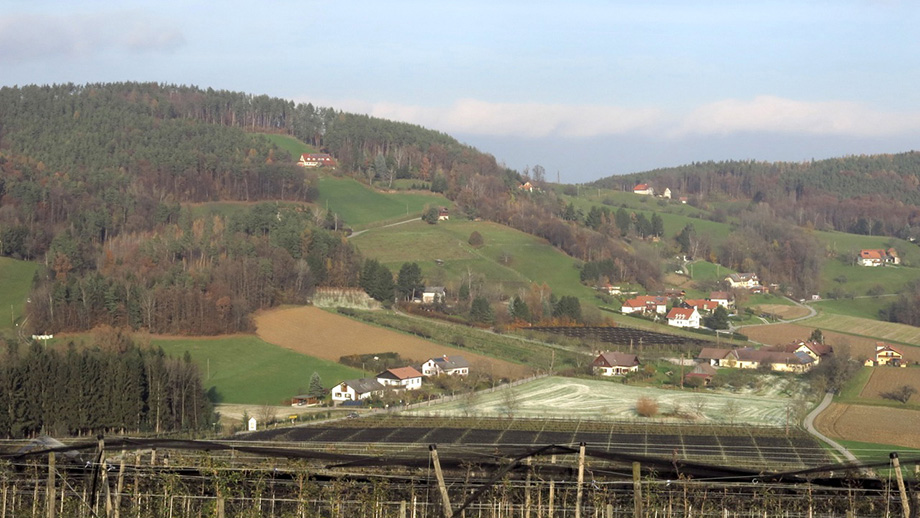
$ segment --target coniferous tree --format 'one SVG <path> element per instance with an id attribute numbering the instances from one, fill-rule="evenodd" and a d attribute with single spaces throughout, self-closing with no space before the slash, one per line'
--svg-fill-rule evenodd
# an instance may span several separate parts
<path id="1" fill-rule="evenodd" d="M 318 372 L 314 371 L 312 375 L 310 380 L 309 385 L 308 395 L 320 399 L 324 397 L 326 392 L 323 386 L 321 378 Z"/>
<path id="2" fill-rule="evenodd" d="M 424 288 L 421 269 L 417 263 L 413 262 L 411 263 L 403 263 L 397 276 L 396 286 L 397 292 L 402 300 L 412 301 Z"/>

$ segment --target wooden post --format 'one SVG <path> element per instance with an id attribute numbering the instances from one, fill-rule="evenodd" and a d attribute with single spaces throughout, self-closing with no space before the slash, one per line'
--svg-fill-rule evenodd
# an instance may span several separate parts
<path id="1" fill-rule="evenodd" d="M 910 514 L 910 509 L 909 502 L 900 467 L 898 455 L 896 452 L 891 452 L 890 456 L 896 476 L 896 478 L 899 490 L 902 507 L 902 513 L 904 518 L 909 518 Z"/>
<path id="2" fill-rule="evenodd" d="M 641 518 L 643 514 L 643 510 L 641 490 L 641 467 L 639 462 L 633 462 L 632 464 L 634 499 L 634 514 L 635 518 Z"/>
<path id="3" fill-rule="evenodd" d="M 114 518 L 120 518 L 121 496 L 124 489 L 125 456 L 126 452 L 122 449 L 117 481 L 114 508 Z M 139 503 L 135 501 L 135 505 L 139 505 Z"/>
<path id="4" fill-rule="evenodd" d="M 548 517 L 551 518 L 554 516 L 554 507 L 555 485 L 554 478 L 550 478 L 550 482 L 548 500 Z M 556 456 L 555 454 L 551 456 L 551 464 L 556 464 Z"/>
<path id="5" fill-rule="evenodd" d="M 440 464 L 436 445 L 432 443 L 429 447 L 433 464 L 441 495 L 442 505 L 445 518 L 451 518 L 452 512 L 450 501 Z"/>
<path id="6" fill-rule="evenodd" d="M 525 463 L 528 469 L 525 482 L 525 491 L 524 514 L 524 518 L 530 518 L 531 512 L 531 457 L 527 457 L 525 460 Z"/>
<path id="7" fill-rule="evenodd" d="M 56 486 L 55 477 L 55 468 L 56 460 L 54 451 L 48 454 L 48 468 L 47 481 L 46 504 L 46 514 L 47 518 L 55 518 L 55 484 Z"/>
<path id="8" fill-rule="evenodd" d="M 581 518 L 581 513 L 583 494 L 584 468 L 585 464 L 585 443 L 581 442 L 579 446 L 578 468 L 577 477 L 576 497 L 575 518 Z"/>
<path id="9" fill-rule="evenodd" d="M 403 500 L 400 503 L 399 508 L 399 512 L 398 517 L 401 518 L 407 518 L 407 507 L 406 502 L 407 501 Z"/>

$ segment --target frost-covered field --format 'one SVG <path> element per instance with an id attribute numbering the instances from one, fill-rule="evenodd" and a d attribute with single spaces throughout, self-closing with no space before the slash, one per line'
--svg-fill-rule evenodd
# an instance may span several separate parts
<path id="1" fill-rule="evenodd" d="M 793 420 L 801 403 L 784 394 L 797 391 L 786 378 L 779 378 L 762 391 L 730 393 L 707 390 L 691 391 L 670 390 L 626 385 L 610 381 L 556 377 L 546 377 L 522 384 L 512 388 L 499 388 L 494 391 L 461 396 L 454 400 L 412 410 L 407 413 L 418 415 L 449 416 L 509 416 L 525 418 L 596 419 L 678 422 L 690 422 L 702 424 L 747 424 L 761 426 L 785 426 L 787 418 Z M 636 411 L 637 401 L 643 397 L 651 398 L 658 403 L 658 414 L 651 418 L 640 417 Z"/>

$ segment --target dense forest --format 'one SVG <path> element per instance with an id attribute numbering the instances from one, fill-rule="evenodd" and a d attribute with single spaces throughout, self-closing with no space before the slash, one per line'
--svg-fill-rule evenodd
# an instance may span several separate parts
<path id="1" fill-rule="evenodd" d="M 195 431 L 213 427 L 214 417 L 211 405 L 203 389 L 197 367 L 188 359 L 167 358 L 162 351 L 138 347 L 118 332 L 110 330 L 98 339 L 96 348 L 79 350 L 72 345 L 63 353 L 34 343 L 23 352 L 15 341 L 0 345 L 0 438 L 23 438 L 38 434 L 73 435 L 113 432 L 119 433 Z"/>
<path id="2" fill-rule="evenodd" d="M 676 196 L 686 196 L 691 203 L 703 205 L 713 201 L 743 200 L 768 205 L 774 216 L 804 227 L 869 235 L 883 235 L 903 238 L 920 237 L 920 151 L 889 155 L 856 156 L 798 163 L 784 162 L 773 163 L 750 161 L 702 162 L 684 166 L 661 169 L 631 175 L 608 177 L 591 184 L 629 191 L 638 182 L 648 182 L 659 192 L 669 187 Z"/>

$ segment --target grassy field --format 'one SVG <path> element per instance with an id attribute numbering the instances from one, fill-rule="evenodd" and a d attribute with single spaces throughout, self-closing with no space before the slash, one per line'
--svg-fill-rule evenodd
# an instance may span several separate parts
<path id="1" fill-rule="evenodd" d="M 31 288 L 33 277 L 39 266 L 37 263 L 17 260 L 5 257 L 0 257 L 0 316 L 0 329 L 13 329 L 16 323 L 20 321 Z"/>
<path id="2" fill-rule="evenodd" d="M 814 318 L 806 320 L 807 325 L 854 335 L 874 338 L 879 340 L 896 342 L 901 344 L 920 345 L 920 328 L 907 325 L 880 321 L 851 316 L 823 313 Z"/>
<path id="3" fill-rule="evenodd" d="M 820 239 L 831 252 L 848 258 L 857 254 L 862 249 L 886 249 L 892 247 L 896 249 L 904 264 L 911 266 L 920 266 L 920 248 L 915 244 L 905 240 L 884 236 L 869 236 L 837 232 L 816 231 L 812 234 Z"/>
<path id="4" fill-rule="evenodd" d="M 370 188 L 351 178 L 341 178 L 330 176 L 321 176 L 319 180 L 319 195 L 316 204 L 338 214 L 351 228 L 360 229 L 376 222 L 404 219 L 419 217 L 426 207 L 451 206 L 450 202 L 441 195 L 418 192 L 405 192 L 383 193 Z"/>
<path id="5" fill-rule="evenodd" d="M 881 296 L 879 297 L 863 297 L 856 299 L 828 299 L 812 302 L 809 305 L 821 313 L 833 314 L 856 317 L 875 320 L 878 319 L 879 311 L 887 306 L 897 299 L 892 296 Z"/>
<path id="6" fill-rule="evenodd" d="M 577 262 L 538 238 L 494 223 L 450 220 L 431 225 L 420 221 L 386 228 L 374 229 L 353 238 L 353 242 L 368 256 L 376 258 L 396 272 L 404 262 L 417 262 L 429 284 L 456 287 L 468 272 L 482 274 L 488 283 L 510 294 L 517 293 L 534 282 L 547 284 L 556 296 L 569 295 L 578 297 L 585 303 L 595 303 L 594 291 L 580 283 Z M 483 235 L 484 246 L 477 248 L 468 245 L 468 239 L 473 230 Z"/>
<path id="7" fill-rule="evenodd" d="M 786 424 L 787 409 L 794 400 L 781 395 L 782 383 L 771 384 L 771 393 L 723 393 L 706 390 L 698 392 L 659 389 L 629 385 L 607 380 L 548 377 L 521 384 L 511 389 L 503 388 L 421 408 L 411 412 L 422 415 L 461 416 L 465 415 L 486 416 L 501 416 L 510 414 L 515 417 L 585 419 L 633 420 L 655 422 L 688 422 L 722 424 L 746 424 L 760 426 L 782 426 Z M 656 400 L 660 411 L 656 417 L 642 418 L 636 412 L 637 400 L 644 397 Z"/>
<path id="8" fill-rule="evenodd" d="M 299 160 L 301 154 L 308 153 L 314 153 L 319 152 L 314 148 L 291 136 L 274 134 L 260 134 L 280 148 L 288 152 L 293 160 L 295 161 Z"/>
<path id="9" fill-rule="evenodd" d="M 199 367 L 206 390 L 214 387 L 222 403 L 259 404 L 282 404 L 286 399 L 306 392 L 313 372 L 318 372 L 327 388 L 345 379 L 358 378 L 364 375 L 360 370 L 347 367 L 332 361 L 311 357 L 270 344 L 254 336 L 238 335 L 218 338 L 156 338 L 151 340 L 152 345 L 161 347 L 170 356 L 181 357 L 187 352 Z"/>
<path id="10" fill-rule="evenodd" d="M 827 296 L 829 292 L 835 291 L 852 296 L 861 296 L 869 294 L 870 290 L 874 291 L 879 294 L 894 294 L 899 292 L 908 284 L 920 279 L 920 268 L 914 268 L 901 266 L 895 267 L 867 267 L 845 264 L 838 260 L 832 259 L 824 263 L 821 276 L 822 295 Z"/>

